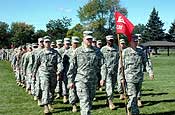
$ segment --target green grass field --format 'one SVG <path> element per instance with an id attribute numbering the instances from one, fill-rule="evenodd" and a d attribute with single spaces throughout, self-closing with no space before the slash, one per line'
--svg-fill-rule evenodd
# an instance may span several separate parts
<path id="1" fill-rule="evenodd" d="M 142 98 L 144 105 L 144 107 L 140 108 L 141 115 L 175 115 L 175 60 L 175 55 L 170 55 L 169 57 L 165 55 L 160 55 L 156 57 L 152 57 L 154 68 L 155 80 L 153 81 L 149 80 L 149 78 L 146 73 L 145 76 L 145 81 L 144 79 L 142 90 L 143 88 L 143 94 Z M 38 106 L 37 107 L 37 102 L 34 101 L 32 96 L 27 94 L 24 89 L 16 85 L 15 78 L 9 63 L 4 61 L 0 61 L 0 115 L 43 115 L 43 108 Z M 119 95 L 115 93 L 115 97 L 114 102 L 117 107 L 117 109 L 112 111 L 105 105 L 105 94 L 106 93 L 97 91 L 97 101 L 94 102 L 93 106 L 92 115 L 125 115 L 124 101 L 119 100 Z M 74 113 L 71 112 L 71 106 L 68 104 L 62 104 L 62 99 L 56 99 L 55 102 L 54 106 L 55 110 L 54 109 L 53 115 L 80 115 L 80 112 Z"/>

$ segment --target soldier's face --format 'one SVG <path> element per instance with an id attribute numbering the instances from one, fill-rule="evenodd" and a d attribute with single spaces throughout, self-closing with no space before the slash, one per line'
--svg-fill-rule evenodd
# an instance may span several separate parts
<path id="1" fill-rule="evenodd" d="M 91 46 L 92 44 L 92 38 L 87 38 L 85 39 L 84 40 L 84 44 L 88 46 Z"/>
<path id="2" fill-rule="evenodd" d="M 45 41 L 44 44 L 45 49 L 46 48 L 50 48 L 50 41 Z"/>
<path id="3" fill-rule="evenodd" d="M 44 43 L 43 42 L 45 41 L 39 41 L 38 45 L 39 43 L 39 46 L 44 47 Z"/>
<path id="4" fill-rule="evenodd" d="M 72 47 L 75 48 L 79 47 L 78 46 L 78 43 L 72 43 Z"/>
<path id="5" fill-rule="evenodd" d="M 92 44 L 92 46 L 96 46 L 96 41 L 93 41 Z"/>

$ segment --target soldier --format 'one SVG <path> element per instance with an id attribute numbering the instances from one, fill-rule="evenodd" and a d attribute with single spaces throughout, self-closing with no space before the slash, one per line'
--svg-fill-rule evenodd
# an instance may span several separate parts
<path id="1" fill-rule="evenodd" d="M 44 112 L 45 114 L 50 113 L 53 109 L 51 105 L 53 101 L 55 87 L 56 87 L 57 78 L 57 74 L 60 74 L 63 69 L 62 60 L 61 56 L 57 51 L 50 47 L 50 40 L 48 36 L 44 38 L 44 48 L 39 54 L 34 65 L 33 77 L 35 77 L 36 74 L 38 70 L 39 72 L 39 74 L 38 74 L 40 81 L 42 94 L 42 98 L 41 102 L 43 106 L 44 104 Z"/>
<path id="2" fill-rule="evenodd" d="M 107 103 L 109 104 L 109 108 L 112 110 L 115 109 L 115 106 L 112 101 L 113 99 L 113 94 L 114 90 L 117 80 L 117 74 L 118 66 L 119 54 L 118 49 L 115 45 L 114 47 L 114 39 L 112 35 L 108 35 L 107 37 L 106 35 L 106 39 L 107 45 L 101 48 L 101 51 L 104 58 L 104 64 L 102 66 L 101 72 L 102 78 L 100 82 L 101 85 L 103 86 L 105 82 L 105 86 L 107 97 Z"/>
<path id="3" fill-rule="evenodd" d="M 72 112 L 77 112 L 77 105 L 76 104 L 78 97 L 77 98 L 76 88 L 75 87 L 73 88 L 69 88 L 69 102 L 72 106 Z M 75 51 L 78 46 L 79 42 L 79 37 L 75 36 L 72 36 L 72 43 L 71 41 L 72 46 L 68 51 L 68 55 L 70 58 L 69 62 L 70 60 L 70 63 L 73 57 L 73 55 Z"/>
<path id="4" fill-rule="evenodd" d="M 153 67 L 152 62 L 150 58 L 150 57 L 149 53 L 147 48 L 146 50 L 146 46 L 145 48 L 142 44 L 141 46 L 142 40 L 141 35 L 140 34 L 136 34 L 136 35 L 138 38 L 138 43 L 137 48 L 139 48 L 144 52 L 147 59 L 148 60 L 144 68 L 144 72 L 149 72 L 150 71 L 153 75 L 154 77 L 153 71 Z M 141 97 L 141 89 L 138 93 L 137 98 L 138 98 L 137 105 L 138 103 L 138 107 L 142 107 L 145 105 L 142 104 Z"/>
<path id="5" fill-rule="evenodd" d="M 96 51 L 92 45 L 92 41 L 93 37 L 88 35 L 83 38 L 83 45 L 76 49 L 74 53 L 73 57 L 71 61 L 68 73 L 68 78 L 69 88 L 73 88 L 76 87 L 78 97 L 80 101 L 81 115 L 89 115 L 91 114 L 90 111 L 92 108 L 92 102 L 95 95 L 97 78 L 96 73 L 97 69 L 99 69 L 101 65 L 100 61 L 100 57 L 98 55 Z"/>
<path id="6" fill-rule="evenodd" d="M 122 100 L 126 98 L 124 94 L 121 82 L 119 77 L 117 77 L 118 88 L 117 86 L 118 90 L 119 94 L 120 94 L 120 98 L 118 99 Z M 120 46 L 122 51 L 126 48 L 127 48 L 126 44 L 124 39 L 120 39 Z"/>
<path id="7" fill-rule="evenodd" d="M 54 42 L 51 42 L 51 48 L 55 48 L 56 46 Z"/>
<path id="8" fill-rule="evenodd" d="M 34 100 L 38 100 L 38 104 L 40 107 L 41 103 L 41 91 L 39 78 L 38 73 L 39 75 L 39 71 L 37 71 L 36 76 L 35 75 L 36 79 L 32 79 L 31 90 L 33 97 L 34 95 Z M 32 52 L 32 57 L 29 57 L 33 59 L 28 59 L 32 61 L 28 62 L 32 65 L 32 71 L 31 75 L 33 72 L 33 67 L 38 55 L 42 50 L 44 47 L 44 43 L 43 45 L 44 39 L 45 38 L 38 38 L 38 48 L 34 49 Z"/>
<path id="9" fill-rule="evenodd" d="M 96 38 L 93 37 L 92 42 L 92 46 L 96 48 L 97 48 L 96 44 L 97 44 Z"/>
<path id="10" fill-rule="evenodd" d="M 28 59 L 32 59 L 29 57 L 32 57 L 32 45 L 28 45 L 27 47 L 27 51 L 25 55 L 24 60 L 23 66 L 24 68 L 23 69 L 25 70 L 23 70 L 25 78 L 26 88 L 26 92 L 28 92 L 28 94 L 32 94 L 31 90 L 32 78 L 32 73 L 31 75 L 32 71 L 32 66 L 29 62 L 31 61 Z"/>
<path id="11" fill-rule="evenodd" d="M 139 110 L 137 104 L 137 95 L 140 90 L 141 90 L 141 86 L 143 81 L 143 72 L 144 66 L 148 60 L 147 59 L 143 51 L 139 48 L 137 48 L 138 41 L 137 36 L 132 36 L 131 42 L 130 43 L 130 47 L 127 48 L 123 50 L 122 54 L 125 78 L 126 81 L 124 81 L 123 77 L 121 75 L 122 72 L 120 71 L 120 78 L 121 82 L 126 82 L 127 94 L 129 97 L 128 103 L 127 106 L 128 115 L 137 115 L 139 114 Z M 150 70 L 149 74 L 151 79 L 154 77 Z M 119 65 L 119 70 L 122 70 L 121 69 L 122 65 Z"/>
<path id="12" fill-rule="evenodd" d="M 69 68 L 69 61 L 70 57 L 68 55 L 68 51 L 70 47 L 70 42 L 71 44 L 70 39 L 71 38 L 64 38 L 64 46 L 61 48 L 59 53 L 61 54 L 63 62 L 63 68 L 64 66 L 63 72 L 61 77 L 62 83 L 62 91 L 63 95 L 62 93 L 63 97 L 63 103 L 67 103 L 68 102 L 67 95 L 68 97 L 68 93 L 67 82 L 68 84 L 67 77 L 67 72 Z"/>
<path id="13" fill-rule="evenodd" d="M 101 40 L 97 40 L 97 48 L 101 49 L 102 45 L 102 41 Z"/>
<path id="14" fill-rule="evenodd" d="M 55 89 L 56 97 L 55 96 L 56 99 L 60 98 L 61 94 L 62 83 L 61 76 L 61 75 L 57 77 L 57 85 Z M 55 48 L 55 49 L 59 54 L 62 47 L 63 43 L 62 44 L 62 39 L 58 39 L 57 41 L 56 39 L 56 44 L 57 48 Z"/>

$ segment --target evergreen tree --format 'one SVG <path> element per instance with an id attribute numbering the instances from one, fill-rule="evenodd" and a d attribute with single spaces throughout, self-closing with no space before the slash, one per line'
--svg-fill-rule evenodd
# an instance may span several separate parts
<path id="1" fill-rule="evenodd" d="M 172 25 L 170 27 L 169 32 L 168 30 L 169 36 L 167 39 L 168 41 L 175 42 L 175 19 L 173 23 L 171 23 Z"/>
<path id="2" fill-rule="evenodd" d="M 157 12 L 155 8 L 153 8 L 152 13 L 151 11 L 150 17 L 147 24 L 146 25 L 145 32 L 144 30 L 143 37 L 144 41 L 160 41 L 164 39 L 164 28 L 163 30 L 164 23 L 161 21 L 159 16 L 158 15 L 158 10 Z"/>

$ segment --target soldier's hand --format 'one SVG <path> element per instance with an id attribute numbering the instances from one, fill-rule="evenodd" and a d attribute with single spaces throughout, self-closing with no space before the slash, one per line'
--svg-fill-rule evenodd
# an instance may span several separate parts
<path id="1" fill-rule="evenodd" d="M 100 85 L 103 86 L 104 86 L 105 82 L 105 80 L 100 80 Z"/>
<path id="2" fill-rule="evenodd" d="M 150 75 L 150 80 L 154 80 L 154 75 L 152 75 L 154 74 Z"/>
<path id="3" fill-rule="evenodd" d="M 75 87 L 74 83 L 70 83 L 69 86 L 70 89 L 73 89 Z"/>

